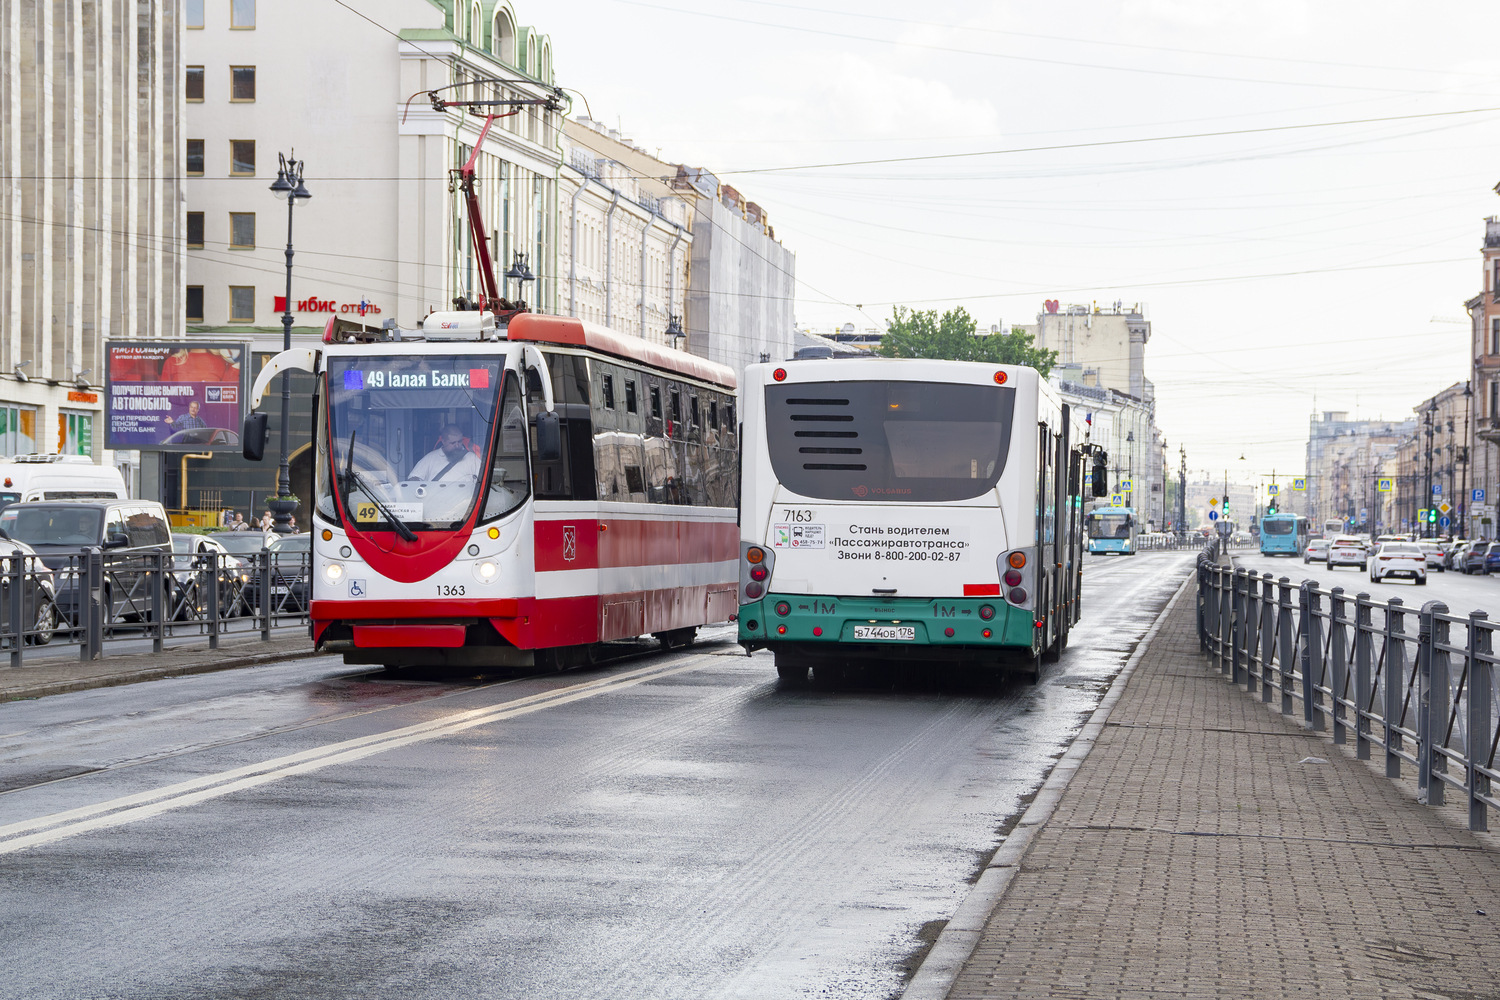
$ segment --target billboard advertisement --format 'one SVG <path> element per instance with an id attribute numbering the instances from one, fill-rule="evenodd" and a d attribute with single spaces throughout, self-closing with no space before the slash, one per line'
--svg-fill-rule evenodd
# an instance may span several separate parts
<path id="1" fill-rule="evenodd" d="M 106 342 L 106 444 L 107 448 L 172 451 L 239 450 L 246 374 L 247 343 L 119 342 Z"/>

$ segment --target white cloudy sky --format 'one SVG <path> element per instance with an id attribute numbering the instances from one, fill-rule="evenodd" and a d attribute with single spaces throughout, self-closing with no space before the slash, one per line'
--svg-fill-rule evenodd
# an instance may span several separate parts
<path id="1" fill-rule="evenodd" d="M 1159 419 L 1173 451 L 1185 444 L 1191 470 L 1300 471 L 1308 416 L 1316 407 L 1400 419 L 1425 395 L 1468 377 L 1462 303 L 1480 288 L 1484 217 L 1500 214 L 1500 53 L 1493 44 L 1500 7 L 1491 0 L 1235 0 L 1080 0 L 1076 2 L 809 0 L 809 5 L 758 0 L 573 0 L 567 7 L 517 0 L 517 16 L 551 35 L 559 83 L 584 94 L 593 114 L 669 160 L 707 166 L 767 209 L 779 238 L 797 254 L 799 324 L 876 326 L 898 302 L 928 309 L 963 305 L 984 324 L 1031 322 L 1045 300 L 1142 303 L 1154 325 L 1146 372 L 1159 388 Z"/>

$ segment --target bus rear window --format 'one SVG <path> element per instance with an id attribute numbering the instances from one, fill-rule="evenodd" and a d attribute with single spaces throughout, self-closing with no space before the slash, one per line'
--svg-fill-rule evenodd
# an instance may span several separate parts
<path id="1" fill-rule="evenodd" d="M 939 502 L 972 499 L 992 489 L 1003 471 L 1009 446 L 1015 390 L 1008 387 L 901 381 L 851 381 L 770 385 L 766 389 L 766 427 L 770 459 L 780 483 L 793 492 L 808 498 L 889 502 Z"/>

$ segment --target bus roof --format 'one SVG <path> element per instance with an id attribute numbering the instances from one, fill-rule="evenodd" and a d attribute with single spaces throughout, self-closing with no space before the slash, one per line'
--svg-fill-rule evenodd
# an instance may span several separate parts
<path id="1" fill-rule="evenodd" d="M 513 316 L 507 327 L 506 338 L 513 341 L 523 341 L 581 347 L 715 384 L 730 390 L 736 388 L 737 380 L 733 369 L 681 351 L 667 348 L 636 337 L 624 335 L 576 318 L 529 313 Z"/>

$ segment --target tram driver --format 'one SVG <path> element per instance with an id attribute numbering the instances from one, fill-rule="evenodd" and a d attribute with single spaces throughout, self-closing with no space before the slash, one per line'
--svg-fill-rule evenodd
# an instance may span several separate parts
<path id="1" fill-rule="evenodd" d="M 413 467 L 407 478 L 411 480 L 440 481 L 452 481 L 464 478 L 476 479 L 481 471 L 481 462 L 469 446 L 462 429 L 457 424 L 447 424 L 442 430 L 437 447 L 421 458 Z"/>

